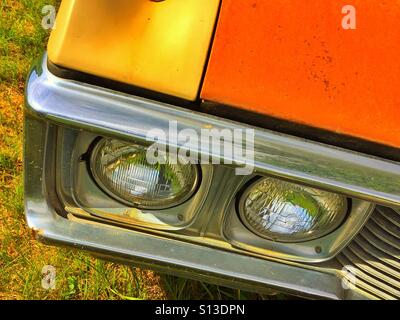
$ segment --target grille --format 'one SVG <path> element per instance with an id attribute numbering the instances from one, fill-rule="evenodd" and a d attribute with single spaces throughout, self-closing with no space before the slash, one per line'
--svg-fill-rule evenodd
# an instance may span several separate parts
<path id="1" fill-rule="evenodd" d="M 379 299 L 400 299 L 400 211 L 378 206 L 367 223 L 355 238 L 337 257 L 337 258 L 342 265 L 352 272 L 344 272 L 343 275 L 349 282 L 354 284 L 358 288 Z"/>

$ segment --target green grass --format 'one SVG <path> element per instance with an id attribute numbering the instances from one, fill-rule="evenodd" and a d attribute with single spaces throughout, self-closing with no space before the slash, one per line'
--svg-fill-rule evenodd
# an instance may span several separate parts
<path id="1" fill-rule="evenodd" d="M 24 222 L 23 197 L 22 156 L 23 93 L 25 77 L 31 63 L 45 48 L 49 32 L 41 28 L 41 8 L 45 5 L 52 4 L 58 6 L 59 0 L 0 0 L 0 180 L 0 299 L 125 299 L 129 300 L 142 299 L 235 299 L 263 298 L 262 296 L 175 277 L 156 274 L 155 272 L 115 264 L 98 260 L 82 252 L 45 246 L 35 240 Z M 55 290 L 44 290 L 41 285 L 42 277 L 41 271 L 44 265 L 53 265 L 57 272 L 56 286 Z"/>

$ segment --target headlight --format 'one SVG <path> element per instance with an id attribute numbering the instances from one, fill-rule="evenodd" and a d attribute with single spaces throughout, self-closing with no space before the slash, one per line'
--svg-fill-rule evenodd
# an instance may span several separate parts
<path id="1" fill-rule="evenodd" d="M 337 228 L 343 221 L 346 215 L 348 206 L 346 197 L 336 194 L 272 178 L 262 178 L 249 187 L 242 196 L 239 202 L 239 211 L 242 221 L 250 230 L 258 235 L 274 241 L 287 242 L 297 242 L 309 240 L 324 236 Z"/>
<path id="2" fill-rule="evenodd" d="M 118 200 L 133 206 L 144 209 L 162 209 L 172 207 L 181 204 L 193 194 L 196 188 L 198 180 L 198 167 L 195 165 L 165 164 L 149 164 L 146 159 L 146 148 L 140 145 L 127 143 L 112 139 L 103 139 L 94 148 L 91 158 L 91 168 L 94 178 L 101 188 L 111 196 Z"/>

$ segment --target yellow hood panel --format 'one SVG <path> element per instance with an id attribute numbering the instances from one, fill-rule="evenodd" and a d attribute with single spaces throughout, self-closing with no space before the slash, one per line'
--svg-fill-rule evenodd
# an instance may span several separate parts
<path id="1" fill-rule="evenodd" d="M 156 91 L 194 101 L 198 94 L 202 76 L 218 11 L 220 0 L 169 0 L 158 2 L 147 0 L 63 0 L 58 14 L 56 24 L 49 41 L 48 52 L 50 61 L 60 66 Z"/>

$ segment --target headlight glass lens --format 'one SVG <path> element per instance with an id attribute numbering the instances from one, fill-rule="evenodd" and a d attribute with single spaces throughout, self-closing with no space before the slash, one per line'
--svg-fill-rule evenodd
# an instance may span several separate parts
<path id="1" fill-rule="evenodd" d="M 91 170 L 96 181 L 105 192 L 119 200 L 142 209 L 162 209 L 179 205 L 189 198 L 194 192 L 196 188 L 198 177 L 198 167 L 195 165 L 170 164 L 165 157 L 165 164 L 149 164 L 146 158 L 147 147 L 136 144 L 131 144 L 112 139 L 103 139 L 94 148 L 91 159 Z"/>
<path id="2" fill-rule="evenodd" d="M 346 217 L 348 206 L 346 197 L 336 194 L 272 178 L 262 178 L 249 187 L 244 193 L 239 202 L 239 211 L 242 221 L 250 230 L 258 235 L 274 241 L 285 242 L 300 242 L 315 239 L 323 236 L 335 230 L 343 221 Z"/>

